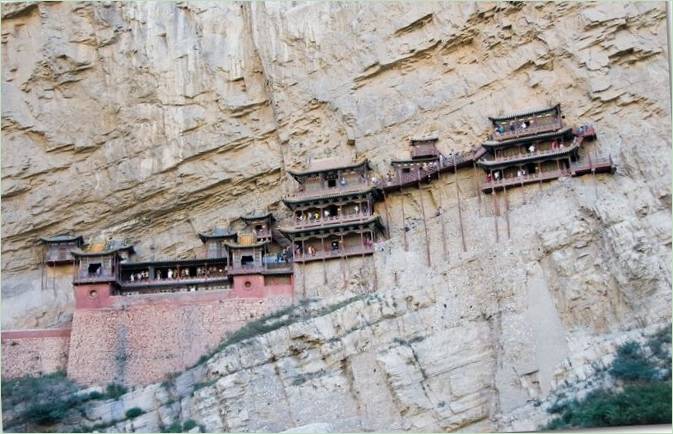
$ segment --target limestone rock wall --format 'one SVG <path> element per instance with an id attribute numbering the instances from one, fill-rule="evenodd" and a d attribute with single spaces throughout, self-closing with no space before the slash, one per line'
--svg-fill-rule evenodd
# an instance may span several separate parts
<path id="1" fill-rule="evenodd" d="M 376 208 L 387 224 L 391 238 L 378 245 L 374 260 L 380 299 L 358 302 L 318 319 L 284 328 L 218 355 L 204 370 L 188 371 L 171 393 L 154 384 L 126 398 L 149 411 L 138 423 L 119 423 L 114 430 L 148 430 L 177 416 L 205 423 L 209 430 L 281 430 L 313 423 L 330 423 L 337 430 L 532 429 L 544 416 L 544 406 L 535 406 L 566 382 L 580 381 L 608 358 L 618 340 L 670 322 L 671 248 L 671 117 L 664 3 L 301 3 L 161 3 L 111 4 L 31 4 L 3 9 L 3 185 L 2 269 L 3 327 L 50 325 L 69 320 L 62 287 L 47 292 L 39 284 L 39 259 L 34 242 L 39 236 L 68 230 L 88 236 L 99 233 L 132 238 L 142 258 L 194 255 L 199 245 L 195 232 L 265 206 L 282 217 L 286 211 L 278 200 L 294 187 L 286 172 L 311 158 L 339 155 L 367 157 L 381 174 L 388 170 L 390 158 L 406 156 L 406 136 L 436 132 L 442 152 L 467 150 L 487 137 L 487 116 L 560 102 L 568 124 L 592 122 L 599 135 L 584 151 L 610 154 L 618 167 L 614 175 L 566 179 L 491 196 L 478 194 L 481 175 L 470 169 L 444 176 L 429 187 L 394 194 Z M 353 260 L 345 283 L 338 263 L 305 266 L 307 296 L 320 295 L 326 303 L 373 288 L 367 261 Z M 98 408 L 90 420 L 112 420 L 111 406 Z M 296 274 L 295 287 L 302 291 L 302 273 Z M 211 383 L 191 393 L 198 382 Z"/>

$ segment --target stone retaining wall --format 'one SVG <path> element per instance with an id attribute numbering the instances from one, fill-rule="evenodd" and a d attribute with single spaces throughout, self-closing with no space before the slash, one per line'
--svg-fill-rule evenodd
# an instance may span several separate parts
<path id="1" fill-rule="evenodd" d="M 75 310 L 67 371 L 70 378 L 86 385 L 97 384 L 103 385 L 114 382 L 130 385 L 145 384 L 161 380 L 169 373 L 181 371 L 197 362 L 199 358 L 220 343 L 227 333 L 239 328 L 247 322 L 290 304 L 292 300 L 292 286 L 267 287 L 265 293 L 243 297 L 234 290 L 208 291 L 197 293 L 140 295 L 130 296 L 109 296 L 109 307 Z"/>
<path id="2" fill-rule="evenodd" d="M 36 376 L 47 374 L 66 369 L 71 329 L 34 329 L 32 330 L 10 330 L 2 332 L 2 379 L 10 379 L 29 375 Z"/>

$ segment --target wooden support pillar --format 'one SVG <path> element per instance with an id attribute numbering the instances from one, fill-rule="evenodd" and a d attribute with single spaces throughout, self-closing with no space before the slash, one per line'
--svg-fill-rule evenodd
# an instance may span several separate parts
<path id="1" fill-rule="evenodd" d="M 443 249 L 443 254 L 445 259 L 448 259 L 448 252 L 446 236 L 446 231 L 444 213 L 442 195 L 442 186 L 440 181 L 438 184 L 438 192 L 439 212 L 438 216 L 440 220 L 442 241 Z M 440 179 L 439 172 L 438 174 L 438 180 Z"/>
<path id="2" fill-rule="evenodd" d="M 422 211 L 424 231 L 425 235 L 426 253 L 427 264 L 429 267 L 432 266 L 430 251 L 429 238 L 427 227 L 427 222 L 424 204 L 423 194 L 423 190 L 420 189 L 420 181 L 419 184 L 419 190 L 421 207 Z"/>
<path id="3" fill-rule="evenodd" d="M 345 255 L 345 246 L 344 241 L 343 232 L 341 229 L 340 234 L 340 238 L 341 242 L 340 247 L 340 253 L 342 261 L 342 274 L 344 286 L 344 289 L 348 288 L 347 287 L 347 278 L 349 275 L 349 273 L 347 273 L 347 261 Z"/>
<path id="4" fill-rule="evenodd" d="M 493 212 L 494 217 L 495 229 L 496 243 L 499 242 L 498 220 L 497 204 L 496 193 L 497 195 L 495 188 L 492 189 Z"/>
<path id="5" fill-rule="evenodd" d="M 473 161 L 473 172 L 474 184 L 477 192 L 478 198 L 479 209 L 481 212 L 481 191 L 478 179 L 478 174 L 476 166 L 476 162 Z"/>
<path id="6" fill-rule="evenodd" d="M 321 251 L 322 256 L 322 260 L 323 276 L 324 280 L 323 281 L 325 285 L 327 284 L 327 280 L 326 261 L 325 257 L 326 253 L 324 242 L 324 235 L 321 239 L 322 253 Z"/>
<path id="7" fill-rule="evenodd" d="M 386 229 L 385 227 L 386 233 L 386 238 L 390 239 L 390 231 L 391 223 L 388 205 L 387 203 L 387 199 L 386 195 L 385 190 L 381 190 L 383 191 L 384 206 L 386 217 Z"/>
<path id="8" fill-rule="evenodd" d="M 407 232 L 406 219 L 405 215 L 404 202 L 404 195 L 402 192 L 401 196 L 401 200 L 402 222 L 403 238 L 404 244 L 404 251 L 408 251 Z"/>
<path id="9" fill-rule="evenodd" d="M 457 205 L 459 218 L 459 224 L 461 236 L 463 251 L 466 252 L 466 245 L 463 226 L 462 215 L 460 196 L 459 184 L 458 180 L 456 160 L 454 153 L 453 158 L 454 172 L 457 201 Z"/>
<path id="10" fill-rule="evenodd" d="M 504 195 L 505 207 L 505 211 L 507 230 L 507 234 L 508 240 L 511 239 L 510 229 L 509 210 L 509 205 L 507 193 L 506 186 L 503 185 Z"/>
<path id="11" fill-rule="evenodd" d="M 541 192 L 542 190 L 542 180 L 541 173 L 542 175 L 541 169 L 541 165 L 538 161 L 537 167 L 538 169 L 537 174 L 539 181 L 539 186 Z"/>
<path id="12" fill-rule="evenodd" d="M 302 242 L 302 246 L 301 255 L 303 260 L 301 269 L 302 275 L 302 283 L 303 299 L 307 299 L 306 278 L 306 264 L 305 259 L 306 257 L 305 240 L 303 237 L 301 241 Z"/>

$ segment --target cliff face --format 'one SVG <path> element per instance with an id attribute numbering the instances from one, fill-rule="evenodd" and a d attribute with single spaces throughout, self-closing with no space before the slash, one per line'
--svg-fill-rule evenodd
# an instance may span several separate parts
<path id="1" fill-rule="evenodd" d="M 217 356 L 204 368 L 185 376 L 213 383 L 164 406 L 165 389 L 155 385 L 140 392 L 150 426 L 178 414 L 204 421 L 209 429 L 278 430 L 314 422 L 332 422 L 339 430 L 529 428 L 538 409 L 532 405 L 565 382 L 579 381 L 607 359 L 622 335 L 670 321 L 671 243 L 671 162 L 669 86 L 664 3 L 607 4 L 367 3 L 162 3 L 110 4 L 63 3 L 3 5 L 2 297 L 3 328 L 49 326 L 69 321 L 72 307 L 68 272 L 40 269 L 37 237 L 62 232 L 131 238 L 141 258 L 187 257 L 199 251 L 197 232 L 266 206 L 280 216 L 288 213 L 278 200 L 294 187 L 285 171 L 320 156 L 368 157 L 377 171 L 386 173 L 391 158 L 405 155 L 408 136 L 436 132 L 442 152 L 467 150 L 487 138 L 488 116 L 561 102 L 567 123 L 592 122 L 599 137 L 587 150 L 611 155 L 618 167 L 616 175 L 567 179 L 508 192 L 506 213 L 504 198 L 478 195 L 476 172 L 468 170 L 444 177 L 425 188 L 388 197 L 390 240 L 381 244 L 373 263 L 353 261 L 344 282 L 339 264 L 309 266 L 297 271 L 298 291 L 325 298 L 372 289 L 374 271 L 380 296 L 358 301 L 328 315 L 282 329 Z M 402 206 L 410 229 L 404 249 Z M 429 247 L 424 236 L 423 211 L 428 215 Z"/>

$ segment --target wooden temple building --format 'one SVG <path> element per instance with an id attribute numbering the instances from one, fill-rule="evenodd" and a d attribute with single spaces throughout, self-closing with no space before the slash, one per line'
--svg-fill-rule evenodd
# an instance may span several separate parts
<path id="1" fill-rule="evenodd" d="M 587 173 L 609 172 L 614 169 L 611 159 L 588 158 L 586 162 L 581 160 L 581 149 L 584 138 L 595 138 L 595 132 L 592 126 L 585 126 L 575 129 L 564 125 L 561 109 L 558 103 L 555 107 L 497 117 L 489 117 L 493 129 L 491 138 L 483 143 L 484 153 L 476 163 L 487 172 L 486 181 L 480 188 L 486 193 L 528 184 L 548 181 L 562 177 L 581 175 Z"/>
<path id="2" fill-rule="evenodd" d="M 246 223 L 247 230 L 239 233 L 219 228 L 198 235 L 204 244 L 204 254 L 201 258 L 170 260 L 132 261 L 135 251 L 132 245 L 116 240 L 82 246 L 82 237 L 69 237 L 66 245 L 65 237 L 61 236 L 48 239 L 50 248 L 61 255 L 61 245 L 78 246 L 67 252 L 74 264 L 73 284 L 77 287 L 103 283 L 110 284 L 110 295 L 128 295 L 158 292 L 190 292 L 202 290 L 225 289 L 236 285 L 236 280 L 256 278 L 256 285 L 263 285 L 265 275 L 286 277 L 289 282 L 292 273 L 291 254 L 276 244 L 272 236 L 271 225 L 275 218 L 269 213 L 245 216 L 241 219 Z M 57 254 L 47 252 L 49 259 Z"/>
<path id="3" fill-rule="evenodd" d="M 306 171 L 293 171 L 289 172 L 299 185 L 298 192 L 282 200 L 286 206 L 292 210 L 293 214 L 291 225 L 280 228 L 280 232 L 292 241 L 292 250 L 295 263 L 359 256 L 371 255 L 374 251 L 374 243 L 383 229 L 380 217 L 374 211 L 374 202 L 380 198 L 380 190 L 371 180 L 371 168 L 367 160 L 355 163 L 336 159 L 323 159 L 312 162 Z"/>
<path id="4" fill-rule="evenodd" d="M 62 264 L 71 264 L 75 261 L 71 251 L 82 246 L 83 242 L 83 238 L 80 236 L 76 236 L 63 234 L 55 236 L 39 238 L 44 247 L 43 254 L 43 263 L 52 266 Z"/>

